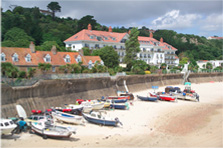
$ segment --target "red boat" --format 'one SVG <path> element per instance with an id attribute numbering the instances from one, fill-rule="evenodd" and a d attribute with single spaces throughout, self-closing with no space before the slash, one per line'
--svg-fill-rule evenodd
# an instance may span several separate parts
<path id="1" fill-rule="evenodd" d="M 86 100 L 80 99 L 76 99 L 76 103 L 77 101 L 79 105 L 83 102 L 85 101 L 89 101 L 90 102 L 92 100 Z"/>
<path id="2" fill-rule="evenodd" d="M 176 101 L 177 98 L 174 96 L 164 95 L 160 95 L 157 97 L 161 100 L 170 101 Z"/>
<path id="3" fill-rule="evenodd" d="M 125 99 L 130 100 L 130 96 L 108 96 L 107 99 Z"/>
<path id="4" fill-rule="evenodd" d="M 159 100 L 172 101 L 176 101 L 177 98 L 175 96 L 165 95 L 159 94 L 161 95 L 154 93 L 150 93 L 150 96 L 153 97 L 158 97 Z"/>

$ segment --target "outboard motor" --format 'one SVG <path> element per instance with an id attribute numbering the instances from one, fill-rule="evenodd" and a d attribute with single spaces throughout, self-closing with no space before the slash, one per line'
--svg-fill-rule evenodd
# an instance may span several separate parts
<path id="1" fill-rule="evenodd" d="M 115 120 L 116 122 L 121 124 L 122 127 L 123 125 L 116 116 Z"/>

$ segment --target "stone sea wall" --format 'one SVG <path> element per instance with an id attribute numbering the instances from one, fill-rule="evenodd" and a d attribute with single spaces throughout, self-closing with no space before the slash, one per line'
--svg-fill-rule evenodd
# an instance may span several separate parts
<path id="1" fill-rule="evenodd" d="M 101 96 L 115 95 L 118 90 L 122 91 L 126 91 L 124 84 L 125 82 L 130 92 L 134 92 L 142 90 L 150 89 L 153 85 L 157 86 L 174 85 L 183 84 L 183 74 L 169 74 L 167 75 L 142 75 L 124 76 L 120 76 L 115 79 L 111 79 L 110 77 L 96 78 L 75 79 L 57 80 L 44 80 L 40 81 L 33 86 L 25 87 L 12 87 L 6 84 L 2 84 L 1 93 L 1 113 L 2 117 L 13 117 L 17 115 L 15 107 L 16 103 L 22 105 L 28 114 L 30 114 L 32 109 L 44 110 L 53 106 L 62 106 L 65 104 L 75 103 L 76 99 L 94 99 L 101 98 Z M 200 83 L 213 81 L 218 82 L 223 80 L 223 73 L 204 73 L 200 74 L 190 74 L 189 78 L 188 80 L 193 83 Z"/>

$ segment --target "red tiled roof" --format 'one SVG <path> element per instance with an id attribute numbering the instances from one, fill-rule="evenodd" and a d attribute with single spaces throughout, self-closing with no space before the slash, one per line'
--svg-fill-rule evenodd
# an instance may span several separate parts
<path id="1" fill-rule="evenodd" d="M 223 39 L 223 37 L 213 37 L 211 36 L 212 39 Z"/>
<path id="2" fill-rule="evenodd" d="M 50 51 L 37 51 L 34 53 L 31 52 L 30 48 L 26 48 L 8 47 L 2 47 L 1 52 L 2 54 L 3 52 L 6 56 L 6 61 L 4 62 L 9 62 L 15 65 L 20 66 L 37 66 L 39 62 L 40 63 L 50 63 L 52 65 L 61 65 L 72 64 L 76 63 L 77 64 L 76 58 L 79 54 L 81 56 L 83 63 L 83 65 L 88 65 L 88 63 L 91 59 L 93 63 L 96 59 L 97 60 L 100 62 L 101 60 L 99 56 L 82 56 L 77 52 L 58 52 L 55 54 L 54 54 Z M 17 53 L 19 58 L 18 62 L 14 62 L 12 59 L 12 57 L 14 53 Z M 45 62 L 44 59 L 44 57 L 48 54 L 49 54 L 51 58 L 51 62 Z M 31 62 L 26 62 L 25 58 L 27 54 L 30 54 L 31 56 Z M 69 55 L 70 57 L 70 62 L 65 62 L 65 60 L 64 59 L 66 55 Z"/>
<path id="3" fill-rule="evenodd" d="M 64 42 L 77 41 L 83 40 L 94 41 L 100 41 L 96 38 L 99 37 L 101 38 L 101 41 L 108 42 L 121 42 L 121 41 L 123 38 L 127 33 L 119 33 L 113 32 L 101 31 L 91 30 L 83 29 L 83 30 L 77 33 L 64 41 Z M 90 36 L 93 36 L 93 38 L 90 38 Z M 114 38 L 115 40 L 112 39 Z M 108 39 L 105 39 L 106 38 Z"/>

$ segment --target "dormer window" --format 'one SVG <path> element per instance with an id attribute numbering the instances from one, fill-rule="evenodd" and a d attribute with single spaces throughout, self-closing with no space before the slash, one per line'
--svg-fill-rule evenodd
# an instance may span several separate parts
<path id="1" fill-rule="evenodd" d="M 106 37 L 103 38 L 106 40 L 108 40 L 108 38 Z"/>
<path id="2" fill-rule="evenodd" d="M 91 59 L 88 63 L 88 68 L 91 69 L 92 69 L 92 63 Z"/>
<path id="3" fill-rule="evenodd" d="M 29 54 L 27 54 L 25 58 L 26 62 L 31 62 L 31 55 Z"/>
<path id="4" fill-rule="evenodd" d="M 13 53 L 12 59 L 14 62 L 18 62 L 18 54 L 16 52 L 14 55 Z"/>
<path id="5" fill-rule="evenodd" d="M 117 39 L 114 37 L 111 39 L 115 41 Z"/>
<path id="6" fill-rule="evenodd" d="M 76 59 L 76 61 L 77 63 L 82 62 L 81 56 L 79 54 Z"/>
<path id="7" fill-rule="evenodd" d="M 94 38 L 91 34 L 90 37 L 90 39 L 93 39 Z"/>
<path id="8" fill-rule="evenodd" d="M 47 62 L 51 62 L 51 57 L 48 53 L 44 58 L 44 61 Z"/>
<path id="9" fill-rule="evenodd" d="M 1 61 L 3 62 L 7 59 L 4 57 L 6 57 L 4 53 L 1 53 Z"/>
<path id="10" fill-rule="evenodd" d="M 67 55 L 66 56 L 64 59 L 66 63 L 69 63 L 70 61 L 70 57 L 71 56 Z"/>

